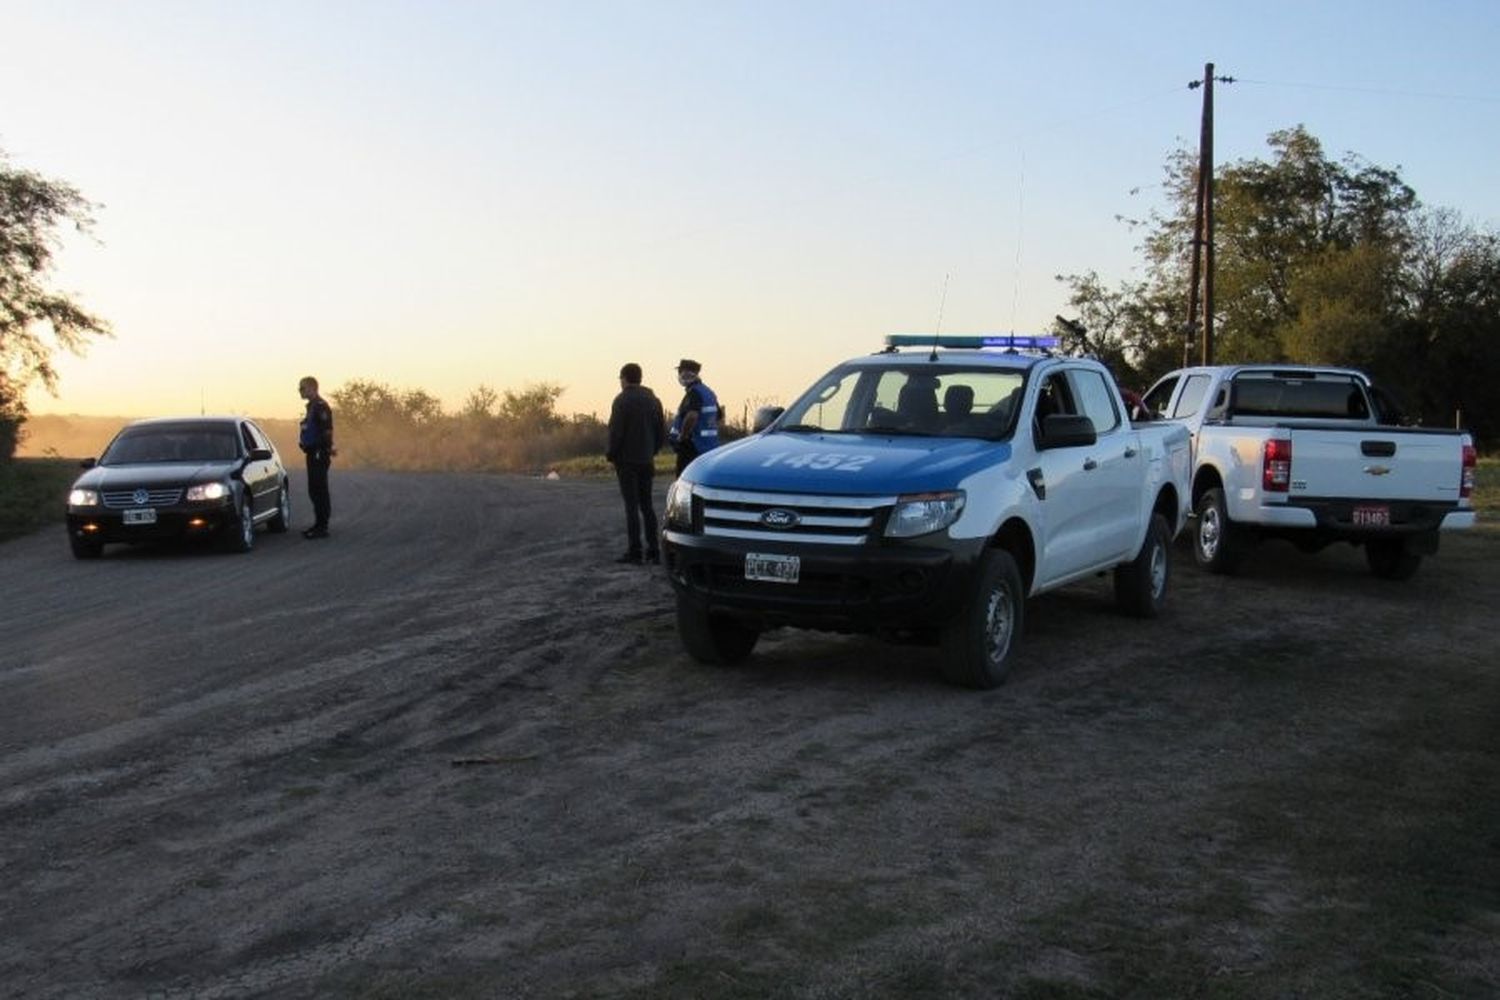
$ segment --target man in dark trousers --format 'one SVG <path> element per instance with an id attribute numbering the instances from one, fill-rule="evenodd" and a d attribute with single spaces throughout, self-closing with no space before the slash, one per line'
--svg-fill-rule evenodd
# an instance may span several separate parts
<path id="1" fill-rule="evenodd" d="M 299 445 L 306 457 L 309 496 L 314 510 L 314 524 L 302 533 L 306 539 L 321 539 L 329 537 L 328 524 L 331 507 L 328 478 L 331 459 L 336 453 L 333 442 L 333 414 L 330 406 L 319 394 L 319 385 L 316 378 L 308 376 L 299 380 L 299 393 L 306 402 L 306 410 L 300 426 Z"/>
<path id="2" fill-rule="evenodd" d="M 691 359 L 681 359 L 677 368 L 679 384 L 686 390 L 668 434 L 676 454 L 676 472 L 679 477 L 688 465 L 699 455 L 718 446 L 719 409 L 717 397 L 700 379 L 701 363 Z"/>
<path id="3" fill-rule="evenodd" d="M 613 402 L 608 427 L 609 432 L 607 458 L 615 467 L 625 507 L 628 548 L 616 562 L 639 565 L 643 560 L 641 531 L 644 526 L 644 560 L 652 564 L 660 561 L 657 517 L 654 512 L 652 494 L 655 456 L 665 440 L 665 420 L 662 406 L 652 391 L 641 385 L 642 371 L 638 364 L 628 362 L 619 371 L 621 390 Z"/>

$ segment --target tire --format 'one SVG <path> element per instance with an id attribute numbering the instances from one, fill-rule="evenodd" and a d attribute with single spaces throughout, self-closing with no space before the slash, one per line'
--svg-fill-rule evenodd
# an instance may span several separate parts
<path id="1" fill-rule="evenodd" d="M 279 489 L 277 513 L 268 521 L 268 530 L 273 533 L 285 533 L 290 527 L 292 515 L 289 485 L 284 480 Z"/>
<path id="2" fill-rule="evenodd" d="M 1004 549 L 991 549 L 982 556 L 972 597 L 956 617 L 944 626 L 941 634 L 942 668 L 944 677 L 951 683 L 977 689 L 991 689 L 1000 685 L 1009 673 L 1023 628 L 1025 613 L 1025 591 L 1020 572 L 1013 557 Z"/>
<path id="3" fill-rule="evenodd" d="M 1118 607 L 1127 614 L 1141 618 L 1156 618 L 1163 608 L 1170 577 L 1170 531 L 1166 519 L 1160 514 L 1153 515 L 1140 550 L 1131 562 L 1121 564 L 1114 569 L 1114 590 Z"/>
<path id="4" fill-rule="evenodd" d="M 69 541 L 72 554 L 76 559 L 83 560 L 98 559 L 102 555 L 103 543 L 86 541 L 70 535 Z"/>
<path id="5" fill-rule="evenodd" d="M 1379 578 L 1396 581 L 1403 581 L 1409 579 L 1416 573 L 1421 561 L 1421 555 L 1411 551 L 1403 539 L 1380 539 L 1365 542 L 1365 551 L 1367 563 L 1373 575 Z"/>
<path id="6" fill-rule="evenodd" d="M 255 528 L 250 500 L 247 489 L 242 495 L 239 502 L 239 516 L 225 526 L 225 547 L 229 552 L 248 553 L 253 549 L 255 541 Z"/>
<path id="7" fill-rule="evenodd" d="M 1236 571 L 1243 557 L 1245 544 L 1242 531 L 1229 520 L 1223 490 L 1215 487 L 1205 492 L 1197 504 L 1195 529 L 1193 535 L 1195 560 L 1199 566 L 1215 574 L 1231 574 Z"/>
<path id="8" fill-rule="evenodd" d="M 677 620 L 679 636 L 685 649 L 691 657 L 701 663 L 724 666 L 733 665 L 744 661 L 752 652 L 759 638 L 760 630 L 735 618 L 712 614 L 687 597 L 679 595 L 677 599 Z"/>

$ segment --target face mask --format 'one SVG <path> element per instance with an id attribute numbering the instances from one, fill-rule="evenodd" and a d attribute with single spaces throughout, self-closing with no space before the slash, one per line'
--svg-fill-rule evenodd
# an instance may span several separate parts
<path id="1" fill-rule="evenodd" d="M 678 382 L 684 387 L 691 386 L 696 379 L 696 374 L 686 371 L 682 371 L 678 373 Z"/>

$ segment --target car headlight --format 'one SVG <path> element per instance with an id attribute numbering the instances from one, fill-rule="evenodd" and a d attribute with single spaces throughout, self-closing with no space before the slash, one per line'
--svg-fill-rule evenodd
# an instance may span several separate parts
<path id="1" fill-rule="evenodd" d="M 692 531 L 692 489 L 691 484 L 678 478 L 669 487 L 666 500 L 665 521 L 668 528 L 681 531 Z"/>
<path id="2" fill-rule="evenodd" d="M 229 492 L 229 488 L 223 483 L 218 481 L 194 485 L 188 488 L 186 495 L 187 501 L 210 501 L 223 499 Z"/>
<path id="3" fill-rule="evenodd" d="M 97 506 L 99 502 L 99 496 L 97 491 L 89 489 L 72 489 L 68 496 L 68 505 L 72 507 L 82 507 Z"/>
<path id="4" fill-rule="evenodd" d="M 901 495 L 887 523 L 885 536 L 898 538 L 915 537 L 944 529 L 957 520 L 964 507 L 965 495 L 962 491 Z"/>

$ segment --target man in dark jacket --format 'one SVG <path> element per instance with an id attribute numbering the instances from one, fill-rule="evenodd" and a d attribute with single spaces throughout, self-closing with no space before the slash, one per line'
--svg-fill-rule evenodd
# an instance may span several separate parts
<path id="1" fill-rule="evenodd" d="M 642 371 L 638 364 L 628 362 L 620 370 L 621 391 L 614 399 L 608 426 L 609 434 L 607 458 L 615 467 L 625 506 L 628 548 L 616 562 L 638 564 L 643 560 L 641 530 L 644 525 L 644 560 L 651 563 L 659 563 L 658 522 L 653 508 L 652 493 L 655 455 L 661 448 L 666 436 L 664 413 L 660 402 L 651 390 L 641 385 Z"/>
<path id="2" fill-rule="evenodd" d="M 319 395 L 319 385 L 316 378 L 308 375 L 299 381 L 299 393 L 306 402 L 306 409 L 299 431 L 299 447 L 305 453 L 309 493 L 314 511 L 314 524 L 303 532 L 304 537 L 310 539 L 323 539 L 329 536 L 328 528 L 331 506 L 328 477 L 331 458 L 337 454 L 333 444 L 333 414 L 329 404 Z"/>

